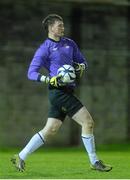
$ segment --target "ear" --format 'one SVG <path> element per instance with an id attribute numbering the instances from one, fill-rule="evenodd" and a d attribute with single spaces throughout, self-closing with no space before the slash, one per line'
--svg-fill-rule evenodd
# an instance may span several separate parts
<path id="1" fill-rule="evenodd" d="M 53 26 L 49 25 L 48 30 L 50 32 L 52 32 L 52 27 Z"/>

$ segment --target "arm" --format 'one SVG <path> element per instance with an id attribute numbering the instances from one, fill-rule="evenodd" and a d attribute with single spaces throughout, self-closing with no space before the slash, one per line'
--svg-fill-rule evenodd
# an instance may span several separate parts
<path id="1" fill-rule="evenodd" d="M 86 59 L 80 51 L 76 43 L 74 41 L 73 43 L 74 50 L 73 57 L 73 62 L 74 60 L 73 65 L 74 66 L 76 73 L 76 74 L 79 79 L 82 75 L 85 69 L 86 71 L 88 67 L 87 59 L 86 61 Z"/>
<path id="2" fill-rule="evenodd" d="M 88 66 L 87 60 L 86 59 L 81 52 L 78 47 L 76 43 L 73 41 L 73 45 L 74 49 L 73 56 L 74 63 L 77 63 L 82 64 L 80 63 L 85 64 L 86 69 Z"/>
<path id="3" fill-rule="evenodd" d="M 36 81 L 43 82 L 47 84 L 49 83 L 53 86 L 57 87 L 61 85 L 62 85 L 60 81 L 60 77 L 59 76 L 55 76 L 51 78 L 48 76 L 46 76 L 39 73 L 41 72 L 39 72 L 42 67 L 46 67 L 48 60 L 47 62 L 48 52 L 48 47 L 47 49 L 44 45 L 42 46 L 38 49 L 34 55 L 34 56 L 31 62 L 29 67 L 27 77 L 28 75 L 28 79 Z"/>
<path id="4" fill-rule="evenodd" d="M 44 67 L 48 54 L 47 48 L 43 45 L 42 46 L 41 45 L 37 51 L 36 51 L 32 60 L 29 66 L 28 73 L 27 72 L 28 79 L 36 81 L 42 81 L 46 82 L 48 80 L 49 82 L 49 77 L 43 76 L 45 75 L 40 74 L 40 72 L 39 72 L 42 67 Z"/>

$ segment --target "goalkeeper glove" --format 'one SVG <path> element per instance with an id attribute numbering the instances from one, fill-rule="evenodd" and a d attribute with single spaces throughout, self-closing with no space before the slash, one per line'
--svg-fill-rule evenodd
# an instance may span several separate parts
<path id="1" fill-rule="evenodd" d="M 61 80 L 61 75 L 56 75 L 58 76 L 54 76 L 50 79 L 49 83 L 51 83 L 49 84 L 55 87 L 64 86 L 64 84 Z"/>
<path id="2" fill-rule="evenodd" d="M 55 87 L 58 87 L 63 85 L 63 82 L 59 79 L 61 79 L 61 75 L 54 76 L 50 78 L 50 77 L 42 75 L 40 79 L 41 82 L 45 82 L 46 84 L 50 83 L 49 84 Z"/>
<path id="3" fill-rule="evenodd" d="M 75 70 L 76 76 L 77 78 L 81 78 L 85 69 L 85 64 L 83 63 L 77 63 L 75 61 L 73 65 Z"/>

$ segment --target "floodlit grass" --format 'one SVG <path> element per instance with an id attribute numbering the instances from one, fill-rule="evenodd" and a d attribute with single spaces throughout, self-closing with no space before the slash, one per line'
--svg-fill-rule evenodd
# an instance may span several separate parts
<path id="1" fill-rule="evenodd" d="M 17 172 L 10 162 L 10 159 L 13 154 L 18 152 L 18 150 L 1 150 L 0 153 L 0 179 L 129 179 L 130 177 L 130 146 L 124 145 L 121 145 L 117 146 L 110 146 L 112 147 L 107 146 L 103 146 L 103 148 L 98 148 L 98 156 L 104 161 L 113 166 L 113 170 L 109 172 L 98 172 L 90 169 L 89 166 L 89 162 L 84 149 L 82 148 L 42 148 L 36 152 L 29 156 L 26 162 L 26 171 L 22 173 L 21 172 Z"/>

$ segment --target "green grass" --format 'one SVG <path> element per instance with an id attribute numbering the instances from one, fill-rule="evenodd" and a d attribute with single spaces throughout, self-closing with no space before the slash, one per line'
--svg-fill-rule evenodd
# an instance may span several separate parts
<path id="1" fill-rule="evenodd" d="M 84 149 L 82 148 L 42 148 L 28 157 L 27 161 L 26 162 L 26 171 L 22 173 L 21 172 L 17 172 L 10 162 L 10 157 L 15 153 L 19 151 L 17 150 L 1 150 L 0 153 L 0 179 L 129 179 L 130 177 L 130 146 L 124 145 L 120 145 L 116 146 L 104 146 L 100 148 L 98 148 L 98 156 L 104 161 L 113 166 L 113 170 L 109 172 L 98 172 L 90 169 L 89 164 L 88 157 L 87 157 Z"/>

